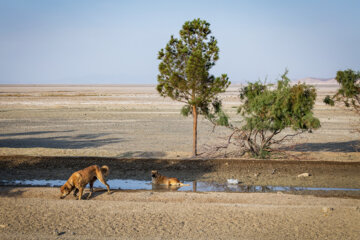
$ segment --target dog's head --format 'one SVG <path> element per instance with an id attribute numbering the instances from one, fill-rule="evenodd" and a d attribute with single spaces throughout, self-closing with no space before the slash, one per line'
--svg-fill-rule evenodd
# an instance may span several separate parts
<path id="1" fill-rule="evenodd" d="M 60 199 L 62 199 L 66 197 L 66 196 L 70 194 L 70 193 L 73 189 L 73 187 L 69 186 L 66 184 L 64 184 L 64 185 L 60 187 L 60 190 L 61 194 Z"/>
<path id="2" fill-rule="evenodd" d="M 151 176 L 154 178 L 156 178 L 159 174 L 160 173 L 156 170 L 152 170 L 151 172 Z"/>

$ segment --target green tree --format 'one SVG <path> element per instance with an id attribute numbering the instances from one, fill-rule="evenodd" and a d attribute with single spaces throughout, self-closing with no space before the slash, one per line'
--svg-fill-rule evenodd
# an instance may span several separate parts
<path id="1" fill-rule="evenodd" d="M 277 83 L 277 87 L 271 84 L 265 84 L 258 81 L 254 83 L 250 83 L 240 90 L 240 98 L 242 102 L 237 111 L 243 116 L 242 126 L 238 127 L 228 123 L 226 124 L 233 131 L 228 140 L 229 145 L 232 137 L 241 142 L 240 146 L 242 152 L 250 152 L 254 157 L 267 158 L 270 154 L 272 144 L 279 144 L 294 136 L 320 127 L 320 121 L 314 117 L 312 111 L 316 97 L 316 88 L 305 84 L 297 84 L 291 87 L 290 82 L 286 71 Z M 285 128 L 293 128 L 294 133 L 278 136 Z M 212 122 L 216 125 L 224 125 L 219 122 Z"/>
<path id="2" fill-rule="evenodd" d="M 331 97 L 328 95 L 325 97 L 324 102 L 329 105 L 334 106 L 335 102 L 343 102 L 346 107 L 350 107 L 354 109 L 360 115 L 360 72 L 356 72 L 350 69 L 348 69 L 344 71 L 338 71 L 336 75 L 336 79 L 340 86 L 337 92 Z"/>
<path id="3" fill-rule="evenodd" d="M 223 74 L 219 77 L 212 76 L 209 72 L 219 58 L 219 49 L 217 45 L 217 41 L 214 36 L 209 36 L 211 33 L 210 28 L 210 24 L 203 20 L 195 19 L 192 21 L 186 21 L 179 33 L 181 38 L 171 37 L 165 48 L 160 50 L 158 54 L 159 61 L 160 59 L 157 90 L 161 96 L 185 103 L 185 105 L 182 109 L 182 114 L 186 116 L 192 113 L 193 119 L 193 155 L 197 156 L 197 120 L 199 114 L 207 116 L 211 113 L 213 106 L 222 105 L 217 96 L 217 94 L 224 92 L 230 83 L 226 74 Z"/>

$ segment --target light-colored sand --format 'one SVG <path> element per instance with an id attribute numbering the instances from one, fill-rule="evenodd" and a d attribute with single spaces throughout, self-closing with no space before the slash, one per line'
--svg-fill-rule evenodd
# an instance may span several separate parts
<path id="1" fill-rule="evenodd" d="M 12 189 L 1 189 L 0 207 L 0 239 L 146 239 L 360 239 L 360 223 L 360 200 L 331 198 L 320 198 L 309 196 L 298 196 L 283 194 L 270 194 L 212 193 L 200 194 L 187 192 L 154 192 L 150 191 L 132 192 L 116 192 L 110 195 L 100 191 L 92 200 L 85 200 L 79 201 L 70 196 L 63 200 L 58 199 L 58 189 L 48 188 L 16 188 Z"/>

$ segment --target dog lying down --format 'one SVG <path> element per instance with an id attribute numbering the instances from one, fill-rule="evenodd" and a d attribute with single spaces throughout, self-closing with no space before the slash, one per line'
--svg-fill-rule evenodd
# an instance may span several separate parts
<path id="1" fill-rule="evenodd" d="M 90 193 L 87 199 L 89 199 L 93 192 L 93 185 L 97 178 L 100 182 L 106 186 L 108 193 L 110 193 L 110 189 L 107 183 L 105 178 L 109 175 L 109 167 L 105 165 L 100 168 L 98 165 L 93 165 L 86 168 L 73 173 L 64 185 L 60 187 L 61 194 L 60 198 L 63 199 L 74 190 L 74 196 L 76 196 L 79 191 L 78 199 L 81 200 L 83 193 L 84 189 L 89 182 L 90 186 Z"/>
<path id="2" fill-rule="evenodd" d="M 152 184 L 162 185 L 173 186 L 190 186 L 189 184 L 185 184 L 180 182 L 177 178 L 169 178 L 165 176 L 162 176 L 157 170 L 153 170 L 151 171 L 152 179 Z"/>

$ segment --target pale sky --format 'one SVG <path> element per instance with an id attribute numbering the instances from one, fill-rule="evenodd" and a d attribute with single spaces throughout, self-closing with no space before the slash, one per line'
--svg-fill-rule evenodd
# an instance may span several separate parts
<path id="1" fill-rule="evenodd" d="M 150 0 L 138 1 L 95 1 L 8 0 L 0 0 L 0 84 L 156 84 L 158 71 L 157 53 L 169 40 L 171 35 L 177 36 L 184 22 L 198 18 L 208 21 L 211 25 L 212 34 L 217 39 L 221 57 L 211 72 L 216 75 L 226 72 L 233 83 L 253 82 L 259 79 L 270 81 L 277 79 L 288 67 L 290 79 L 295 80 L 307 77 L 324 78 L 334 78 L 336 71 L 350 68 L 360 71 L 360 0 L 343 0 L 333 1 L 329 0 L 275 1 L 267 0 L 239 1 L 213 0 L 197 1 L 193 0 L 171 1 Z"/>

